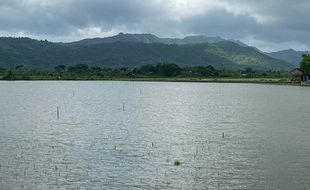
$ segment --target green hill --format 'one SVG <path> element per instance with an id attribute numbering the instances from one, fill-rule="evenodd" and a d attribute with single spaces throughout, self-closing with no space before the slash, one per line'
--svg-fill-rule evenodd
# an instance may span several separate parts
<path id="1" fill-rule="evenodd" d="M 211 65 L 217 68 L 238 69 L 249 67 L 254 69 L 269 70 L 287 70 L 292 68 L 293 66 L 286 62 L 271 57 L 258 51 L 254 48 L 246 46 L 242 46 L 234 42 L 222 40 L 223 41 L 208 43 L 190 43 L 182 44 L 154 42 L 154 39 L 160 39 L 155 36 L 147 34 L 145 35 L 136 35 L 124 34 L 121 41 L 110 38 L 97 39 L 95 43 L 88 41 L 69 43 L 54 43 L 46 41 L 39 41 L 28 38 L 0 38 L 0 66 L 7 67 L 14 67 L 17 65 L 24 65 L 30 68 L 42 68 L 46 69 L 54 67 L 61 64 L 65 65 L 86 64 L 94 66 L 118 68 L 123 67 L 128 67 L 132 68 L 146 64 L 155 64 L 164 62 L 175 63 L 181 66 L 204 66 Z"/>
<path id="2" fill-rule="evenodd" d="M 299 67 L 302 59 L 302 55 L 305 54 L 310 54 L 310 52 L 308 51 L 296 51 L 292 49 L 287 49 L 289 50 L 285 50 L 276 52 L 273 52 L 267 54 L 275 58 L 288 62 L 296 67 Z"/>

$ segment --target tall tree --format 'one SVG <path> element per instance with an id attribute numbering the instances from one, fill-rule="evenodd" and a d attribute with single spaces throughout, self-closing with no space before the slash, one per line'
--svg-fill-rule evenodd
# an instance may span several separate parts
<path id="1" fill-rule="evenodd" d="M 8 70 L 8 71 L 4 77 L 3 79 L 8 80 L 16 80 L 17 78 L 15 70 L 10 70 L 12 69 Z"/>
<path id="2" fill-rule="evenodd" d="M 306 75 L 310 75 L 310 55 L 303 55 L 303 58 L 301 62 L 300 67 L 304 72 Z"/>
<path id="3" fill-rule="evenodd" d="M 83 75 L 87 74 L 89 71 L 89 66 L 86 64 L 79 64 L 77 65 L 71 66 L 68 68 L 68 72 L 71 73 L 73 73 Z"/>

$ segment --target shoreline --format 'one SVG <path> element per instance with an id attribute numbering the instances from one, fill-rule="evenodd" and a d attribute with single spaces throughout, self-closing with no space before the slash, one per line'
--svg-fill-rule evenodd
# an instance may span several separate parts
<path id="1" fill-rule="evenodd" d="M 203 83 L 240 83 L 247 84 L 245 83 L 252 84 L 268 84 L 281 85 L 302 86 L 310 86 L 310 83 L 303 83 L 288 81 L 288 79 L 278 78 L 178 78 L 174 77 L 176 78 L 83 78 L 69 79 L 71 78 L 66 79 L 44 78 L 36 78 L 24 79 L 8 80 L 0 79 L 0 81 L 114 81 L 135 82 L 182 82 Z"/>

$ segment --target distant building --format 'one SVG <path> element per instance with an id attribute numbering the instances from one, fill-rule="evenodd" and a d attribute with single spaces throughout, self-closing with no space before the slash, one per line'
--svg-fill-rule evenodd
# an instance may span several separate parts
<path id="1" fill-rule="evenodd" d="M 305 75 L 304 71 L 298 68 L 293 69 L 292 71 L 290 71 L 291 76 L 292 74 L 292 81 L 297 82 L 310 82 L 310 77 L 309 75 Z"/>

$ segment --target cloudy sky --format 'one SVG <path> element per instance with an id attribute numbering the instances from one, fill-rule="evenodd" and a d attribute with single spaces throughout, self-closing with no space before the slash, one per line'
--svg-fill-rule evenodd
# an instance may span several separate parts
<path id="1" fill-rule="evenodd" d="M 305 0 L 0 0 L 0 36 L 25 36 L 40 39 L 47 39 L 51 41 L 72 41 L 86 38 L 111 36 L 120 32 L 131 33 L 151 33 L 163 37 L 183 37 L 187 35 L 195 35 L 218 36 L 228 39 L 238 39 L 250 45 L 255 46 L 264 51 L 268 51 L 292 48 L 299 50 L 310 50 L 310 0 Z"/>

